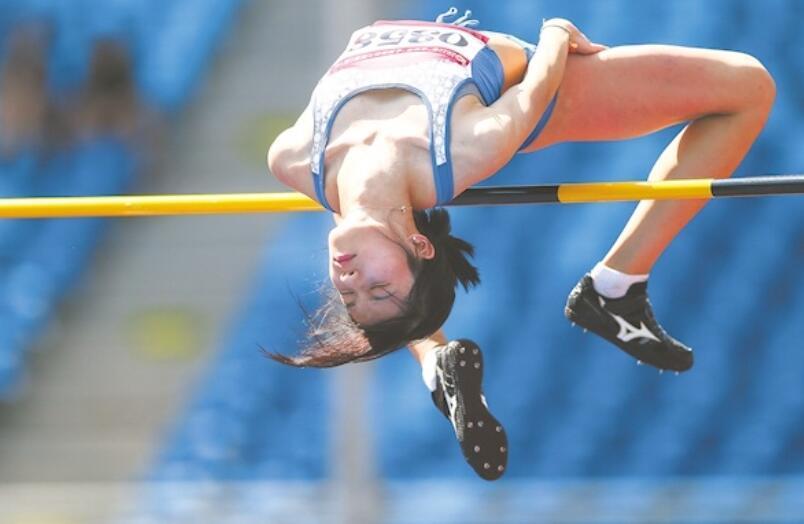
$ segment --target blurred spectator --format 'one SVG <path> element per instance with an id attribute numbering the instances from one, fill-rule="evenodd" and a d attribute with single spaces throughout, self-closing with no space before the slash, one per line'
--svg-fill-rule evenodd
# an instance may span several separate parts
<path id="1" fill-rule="evenodd" d="M 134 79 L 131 58 L 126 48 L 119 42 L 111 38 L 104 38 L 96 41 L 92 49 L 88 74 L 80 98 L 78 112 L 78 136 L 110 135 L 126 139 L 136 138 L 141 124 L 141 106 Z"/>
<path id="2" fill-rule="evenodd" d="M 138 171 L 150 172 L 154 152 L 158 143 L 158 128 L 155 116 L 144 102 L 138 91 L 133 60 L 128 48 L 122 41 L 112 36 L 105 36 L 95 40 L 91 47 L 88 71 L 73 107 L 73 119 L 74 147 L 84 148 L 97 146 L 123 148 L 128 156 L 138 165 Z"/>
<path id="3" fill-rule="evenodd" d="M 44 32 L 37 27 L 25 26 L 13 31 L 10 35 L 6 55 L 0 69 L 0 156 L 6 159 L 16 156 L 19 152 L 37 150 L 43 143 L 43 133 L 48 110 L 47 93 L 46 40 Z"/>

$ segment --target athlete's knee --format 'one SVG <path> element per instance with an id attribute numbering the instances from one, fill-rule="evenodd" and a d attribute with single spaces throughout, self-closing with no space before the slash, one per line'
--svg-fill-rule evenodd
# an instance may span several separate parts
<path id="1" fill-rule="evenodd" d="M 735 86 L 744 94 L 746 102 L 747 108 L 764 112 L 768 112 L 773 104 L 776 94 L 776 88 L 774 79 L 762 62 L 754 56 L 742 53 L 737 53 L 736 63 L 739 86 Z"/>

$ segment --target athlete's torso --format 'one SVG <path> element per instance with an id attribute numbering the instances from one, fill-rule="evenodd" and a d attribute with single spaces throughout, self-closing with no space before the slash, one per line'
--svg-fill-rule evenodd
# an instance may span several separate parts
<path id="1" fill-rule="evenodd" d="M 510 73 L 508 63 L 504 72 L 500 59 L 488 44 L 488 38 L 484 34 L 454 25 L 413 21 L 409 22 L 382 22 L 359 29 L 353 34 L 348 46 L 316 87 L 308 110 L 294 127 L 295 137 L 303 136 L 306 144 L 295 149 L 305 156 L 303 162 L 309 167 L 305 179 L 294 180 L 290 185 L 326 204 L 337 208 L 338 182 L 349 174 L 338 172 L 339 160 L 349 147 L 380 139 L 393 141 L 397 154 L 404 156 L 406 165 L 414 167 L 404 174 L 412 178 L 414 204 L 427 207 L 450 200 L 461 184 L 453 180 L 453 172 L 462 173 L 470 159 L 477 156 L 477 145 L 470 140 L 471 133 L 460 123 L 471 113 L 496 100 L 502 90 L 504 73 Z M 514 46 L 518 72 L 512 76 L 521 75 L 526 65 L 519 46 Z"/>
<path id="2" fill-rule="evenodd" d="M 499 98 L 502 87 L 503 72 L 499 57 L 486 45 L 489 38 L 478 32 L 454 25 L 413 21 L 381 21 L 354 32 L 346 49 L 315 87 L 312 100 L 313 142 L 311 153 L 311 171 L 318 201 L 329 208 L 327 170 L 326 155 L 335 123 L 342 129 L 374 120 L 391 132 L 401 134 L 400 139 L 411 138 L 412 151 L 404 151 L 409 155 L 420 155 L 426 151 L 419 146 L 426 144 L 430 162 L 430 183 L 434 187 L 436 204 L 446 203 L 454 197 L 453 162 L 451 151 L 451 134 L 457 102 L 466 95 L 473 95 L 487 104 Z M 390 96 L 382 97 L 382 102 L 389 105 L 378 110 L 381 116 L 365 109 L 371 109 L 373 98 L 362 101 L 363 111 L 351 111 L 356 117 L 340 120 L 341 111 L 360 96 L 391 89 Z M 401 122 L 388 122 L 396 114 L 405 114 Z M 422 165 L 424 159 L 414 160 L 414 166 Z"/>

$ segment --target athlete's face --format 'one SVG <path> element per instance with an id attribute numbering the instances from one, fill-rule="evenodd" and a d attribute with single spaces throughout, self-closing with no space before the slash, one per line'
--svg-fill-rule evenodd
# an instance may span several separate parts
<path id="1" fill-rule="evenodd" d="M 329 272 L 331 280 L 353 320 L 360 325 L 369 326 L 394 317 L 400 314 L 413 286 L 414 277 L 408 261 L 409 257 L 405 239 L 395 239 L 390 232 L 373 226 L 338 225 L 329 234 L 329 249 L 330 257 Z"/>

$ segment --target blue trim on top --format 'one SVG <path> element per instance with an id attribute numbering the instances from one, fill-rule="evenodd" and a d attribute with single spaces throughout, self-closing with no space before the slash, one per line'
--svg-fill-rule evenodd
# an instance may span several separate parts
<path id="1" fill-rule="evenodd" d="M 558 93 L 556 92 L 533 130 L 520 147 L 519 152 L 530 146 L 538 137 L 549 121 L 556 104 Z"/>
<path id="2" fill-rule="evenodd" d="M 504 72 L 503 65 L 498 56 L 490 47 L 486 46 L 479 51 L 472 61 L 471 66 L 471 77 L 477 87 L 484 104 L 488 106 L 500 98 L 502 91 L 504 80 Z"/>
<path id="3" fill-rule="evenodd" d="M 525 53 L 528 64 L 534 55 L 536 50 L 536 46 L 532 44 L 526 43 L 526 44 L 523 48 Z"/>
<path id="4" fill-rule="evenodd" d="M 324 165 L 323 161 L 326 148 L 326 142 L 319 157 L 319 167 L 320 175 L 310 171 L 313 178 L 313 183 L 317 200 L 324 208 L 330 211 L 333 211 L 326 198 L 325 191 L 324 176 L 323 178 Z M 316 123 L 315 120 L 315 112 L 311 111 L 310 117 L 313 119 L 312 126 L 315 134 Z M 324 134 L 324 138 L 328 140 L 328 129 Z M 313 106 L 315 107 L 316 104 L 314 99 Z"/>
<path id="5" fill-rule="evenodd" d="M 478 86 L 473 78 L 469 77 L 457 84 L 451 93 L 445 117 L 445 127 L 444 132 L 445 154 L 446 161 L 442 166 L 438 166 L 436 182 L 436 205 L 443 205 L 451 201 L 454 197 L 454 174 L 452 165 L 451 146 L 451 117 L 456 102 L 464 96 L 472 94 L 472 90 L 461 92 L 466 85 Z M 433 161 L 435 167 L 435 153 L 433 149 Z"/>
<path id="6" fill-rule="evenodd" d="M 316 175 L 315 173 L 311 173 L 313 177 L 313 179 L 316 197 L 321 205 L 326 209 L 334 213 L 334 211 L 329 204 L 326 198 L 325 193 L 325 186 L 323 182 L 323 175 Z"/>

